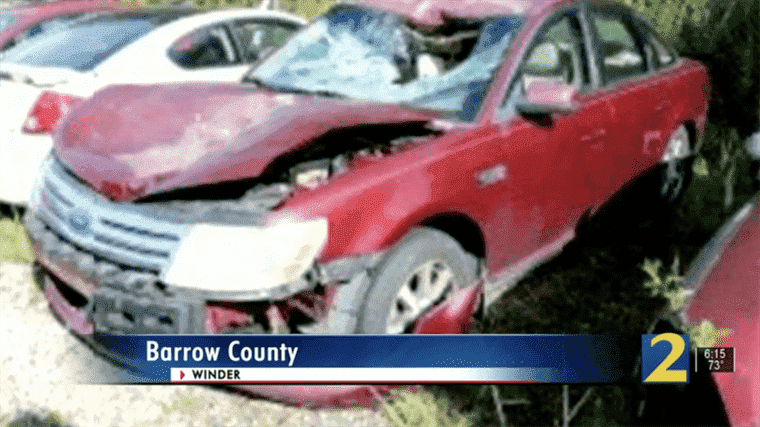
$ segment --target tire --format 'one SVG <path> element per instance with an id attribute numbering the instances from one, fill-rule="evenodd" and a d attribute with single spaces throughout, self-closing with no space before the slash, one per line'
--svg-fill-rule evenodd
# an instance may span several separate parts
<path id="1" fill-rule="evenodd" d="M 670 138 L 666 146 L 666 153 L 667 159 L 663 158 L 663 164 L 661 168 L 659 183 L 659 197 L 665 202 L 669 204 L 674 204 L 678 203 L 683 195 L 685 189 L 689 184 L 692 177 L 692 170 L 691 166 L 693 158 L 690 154 L 689 137 L 688 132 L 684 126 L 680 126 Z"/>
<path id="2" fill-rule="evenodd" d="M 384 258 L 373 273 L 370 289 L 359 312 L 357 332 L 361 334 L 386 334 L 410 332 L 417 319 L 452 293 L 469 285 L 477 279 L 477 261 L 475 257 L 465 252 L 457 241 L 444 232 L 430 228 L 419 228 L 412 231 L 395 247 Z M 425 276 L 431 280 L 426 281 Z"/>

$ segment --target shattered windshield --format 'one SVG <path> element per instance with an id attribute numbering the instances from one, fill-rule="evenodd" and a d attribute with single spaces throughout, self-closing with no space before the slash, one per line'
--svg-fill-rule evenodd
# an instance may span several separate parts
<path id="1" fill-rule="evenodd" d="M 523 17 L 500 17 L 479 21 L 453 21 L 435 31 L 424 31 L 415 29 L 393 14 L 350 6 L 341 6 L 334 9 L 314 24 L 296 36 L 273 56 L 249 73 L 245 80 L 278 91 L 344 97 L 360 100 L 405 104 L 414 107 L 441 111 L 452 117 L 467 121 L 474 120 L 494 74 L 502 62 L 503 55 L 523 22 Z"/>

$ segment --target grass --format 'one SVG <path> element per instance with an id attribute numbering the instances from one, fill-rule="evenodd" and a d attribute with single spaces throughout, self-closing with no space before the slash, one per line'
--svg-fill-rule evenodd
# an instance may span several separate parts
<path id="1" fill-rule="evenodd" d="M 23 224 L 19 218 L 2 218 L 0 221 L 0 261 L 6 261 L 20 263 L 32 263 L 34 259 L 30 242 L 28 238 Z"/>
<path id="2" fill-rule="evenodd" d="M 197 8 L 207 10 L 212 10 L 229 7 L 247 7 L 251 8 L 260 6 L 262 0 L 189 0 L 185 1 L 181 0 L 128 0 L 130 3 L 142 6 L 155 7 L 165 7 L 183 3 L 187 3 Z M 313 21 L 320 17 L 337 2 L 334 0 L 280 0 L 280 9 L 289 12 L 302 16 L 308 20 Z"/>
<path id="3" fill-rule="evenodd" d="M 43 417 L 39 414 L 27 411 L 10 420 L 10 414 L 6 414 L 0 417 L 0 422 L 3 427 L 66 427 L 67 425 L 63 423 L 62 418 L 57 412 L 51 412 Z"/>

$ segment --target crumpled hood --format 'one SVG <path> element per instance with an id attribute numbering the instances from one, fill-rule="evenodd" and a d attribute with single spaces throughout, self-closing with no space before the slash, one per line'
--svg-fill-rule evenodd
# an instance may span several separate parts
<path id="1" fill-rule="evenodd" d="M 116 201 L 127 201 L 167 190 L 257 177 L 276 157 L 306 145 L 316 137 L 331 129 L 367 124 L 425 122 L 435 118 L 429 113 L 410 111 L 399 106 L 368 103 L 331 98 L 272 93 L 250 86 L 235 84 L 127 85 L 112 86 L 98 92 L 89 100 L 81 104 L 64 120 L 54 136 L 55 149 L 60 160 L 82 179 Z"/>

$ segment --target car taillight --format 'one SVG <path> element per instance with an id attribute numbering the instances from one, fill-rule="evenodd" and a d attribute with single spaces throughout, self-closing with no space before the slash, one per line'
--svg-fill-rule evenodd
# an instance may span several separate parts
<path id="1" fill-rule="evenodd" d="M 52 132 L 63 117 L 67 115 L 72 108 L 77 104 L 82 101 L 82 98 L 68 95 L 64 95 L 53 92 L 46 91 L 41 94 L 30 111 L 27 118 L 23 124 L 22 131 L 28 134 L 48 134 Z"/>

